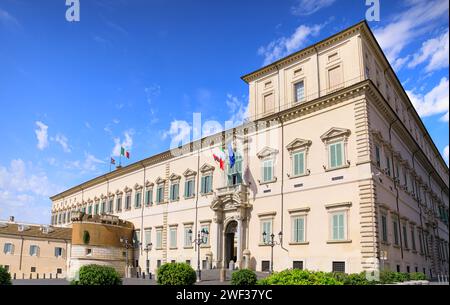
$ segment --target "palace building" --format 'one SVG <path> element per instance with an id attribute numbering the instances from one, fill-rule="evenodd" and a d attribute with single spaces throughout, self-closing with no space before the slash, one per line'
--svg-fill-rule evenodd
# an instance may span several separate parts
<path id="1" fill-rule="evenodd" d="M 72 228 L 72 215 L 114 215 L 134 226 L 133 252 L 128 264 L 153 272 L 164 262 L 188 262 L 196 269 L 199 250 L 202 269 L 229 267 L 248 268 L 259 271 L 269 271 L 271 259 L 270 235 L 274 233 L 273 266 L 274 271 L 292 268 L 353 273 L 386 269 L 405 272 L 425 272 L 429 278 L 448 273 L 449 225 L 449 170 L 370 29 L 364 21 L 323 40 L 242 77 L 249 87 L 249 104 L 250 120 L 240 126 L 214 134 L 123 167 L 66 190 L 52 197 L 52 226 Z M 224 148 L 227 162 L 223 171 L 215 160 L 211 151 Z M 208 232 L 199 248 L 194 242 L 200 231 Z M 233 167 L 228 160 L 228 150 L 231 145 L 235 160 Z M 118 234 L 109 237 L 119 239 Z"/>

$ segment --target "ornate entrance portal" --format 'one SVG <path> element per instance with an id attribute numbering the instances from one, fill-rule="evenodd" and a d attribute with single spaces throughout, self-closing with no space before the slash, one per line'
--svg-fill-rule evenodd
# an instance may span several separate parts
<path id="1" fill-rule="evenodd" d="M 229 263 L 232 259 L 235 263 L 235 267 L 241 268 L 243 251 L 247 246 L 247 239 L 246 239 L 251 206 L 248 202 L 248 193 L 247 186 L 243 184 L 236 184 L 238 185 L 229 186 L 217 189 L 216 195 L 211 205 L 211 209 L 215 212 L 214 222 L 216 223 L 217 239 L 217 243 L 215 264 L 217 268 L 229 268 Z"/>
<path id="2" fill-rule="evenodd" d="M 229 268 L 229 264 L 232 259 L 235 263 L 236 262 L 237 258 L 237 240 L 236 236 L 238 223 L 234 220 L 229 222 L 225 230 L 225 252 L 224 263 L 226 268 Z"/>

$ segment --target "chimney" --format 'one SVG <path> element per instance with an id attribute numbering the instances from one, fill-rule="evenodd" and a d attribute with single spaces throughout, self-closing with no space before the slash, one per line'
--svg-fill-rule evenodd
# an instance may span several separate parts
<path id="1" fill-rule="evenodd" d="M 15 217 L 14 216 L 10 216 L 9 218 L 9 222 L 13 223 L 14 221 L 15 223 Z"/>

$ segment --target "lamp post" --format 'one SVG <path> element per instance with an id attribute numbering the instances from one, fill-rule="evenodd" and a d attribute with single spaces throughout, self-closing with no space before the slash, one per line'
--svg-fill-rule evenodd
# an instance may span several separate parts
<path id="1" fill-rule="evenodd" d="M 132 247 L 132 245 L 129 241 L 127 237 L 120 237 L 120 241 L 125 249 L 126 251 L 126 264 L 125 277 L 128 278 L 128 265 L 129 267 L 128 260 L 128 249 Z"/>
<path id="2" fill-rule="evenodd" d="M 198 248 L 197 255 L 198 253 L 197 266 L 197 282 L 200 282 L 201 280 L 200 258 L 200 245 L 202 244 L 206 244 L 205 238 L 207 237 L 209 233 L 207 229 L 204 228 L 200 231 L 198 231 L 197 238 L 192 241 L 192 243 L 196 244 Z M 188 232 L 190 234 L 192 234 L 192 230 L 190 228 Z"/>
<path id="3" fill-rule="evenodd" d="M 152 243 L 150 241 L 150 244 L 149 242 L 143 250 L 146 252 L 146 273 L 149 274 L 150 274 L 149 269 L 149 263 L 148 256 L 148 252 L 151 251 L 152 247 Z"/>
<path id="4" fill-rule="evenodd" d="M 271 257 L 270 270 L 270 274 L 274 273 L 273 272 L 273 249 L 275 245 L 280 245 L 282 241 L 283 232 L 282 234 L 281 230 L 278 235 L 279 237 L 279 242 L 275 241 L 275 235 L 272 233 L 270 236 L 270 240 L 266 240 L 267 234 L 264 230 L 263 234 L 263 241 L 265 245 L 267 245 L 271 246 Z"/>

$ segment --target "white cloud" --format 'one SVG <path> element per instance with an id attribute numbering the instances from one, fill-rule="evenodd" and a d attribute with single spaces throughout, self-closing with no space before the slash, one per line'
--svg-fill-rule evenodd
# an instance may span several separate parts
<path id="1" fill-rule="evenodd" d="M 123 133 L 124 135 L 124 139 L 122 140 L 118 137 L 114 138 L 114 146 L 112 152 L 112 156 L 120 156 L 121 151 L 121 147 L 124 147 L 127 151 L 131 150 L 133 143 L 133 139 L 132 137 L 134 133 L 133 130 L 128 130 Z"/>
<path id="2" fill-rule="evenodd" d="M 268 45 L 260 47 L 258 50 L 258 54 L 263 56 L 264 60 L 263 64 L 266 65 L 271 63 L 289 54 L 299 50 L 304 46 L 310 37 L 317 36 L 324 25 L 312 25 L 314 26 L 299 25 L 291 36 L 287 37 L 282 37 L 275 40 L 269 43 Z"/>
<path id="3" fill-rule="evenodd" d="M 22 221 L 40 222 L 49 220 L 51 203 L 48 198 L 62 189 L 50 182 L 45 172 L 38 168 L 34 167 L 31 162 L 26 163 L 21 159 L 15 159 L 10 162 L 9 166 L 0 166 L 0 218 L 5 218 L 11 215 L 18 216 Z"/>
<path id="4" fill-rule="evenodd" d="M 88 153 L 85 153 L 85 159 L 82 165 L 82 169 L 85 171 L 92 171 L 90 172 L 96 171 L 98 170 L 97 165 L 101 164 L 105 164 L 106 162 L 97 158 L 93 155 Z"/>
<path id="5" fill-rule="evenodd" d="M 19 23 L 16 18 L 6 11 L 0 8 L 0 23 L 6 26 L 8 25 L 19 26 Z"/>
<path id="6" fill-rule="evenodd" d="M 54 140 L 56 142 L 60 144 L 63 149 L 63 151 L 67 153 L 70 152 L 71 152 L 71 148 L 69 146 L 67 137 L 61 134 L 57 134 Z"/>
<path id="7" fill-rule="evenodd" d="M 412 61 L 409 62 L 408 67 L 413 68 L 422 63 L 429 61 L 425 69 L 427 73 L 429 72 L 443 68 L 447 68 L 449 65 L 449 31 L 447 28 L 447 31 L 438 37 L 432 38 L 423 43 L 421 48 L 413 57 Z"/>
<path id="8" fill-rule="evenodd" d="M 92 128 L 89 122 L 86 121 L 85 123 L 85 127 L 89 129 L 91 129 Z"/>
<path id="9" fill-rule="evenodd" d="M 37 146 L 38 149 L 41 150 L 46 149 L 44 148 L 48 147 L 48 126 L 43 123 L 39 121 L 37 121 L 35 122 L 38 127 L 35 131 L 36 136 L 38 141 Z"/>
<path id="10" fill-rule="evenodd" d="M 290 8 L 293 15 L 297 15 L 299 16 L 306 15 L 310 15 L 318 11 L 323 8 L 327 7 L 331 5 L 336 1 L 334 0 L 298 0 L 296 5 Z"/>
<path id="11" fill-rule="evenodd" d="M 374 33 L 378 41 L 385 52 L 388 59 L 391 63 L 399 68 L 401 67 L 397 62 L 399 55 L 403 49 L 421 35 L 425 34 L 435 27 L 436 22 L 441 22 L 448 14 L 449 5 L 448 0 L 435 0 L 433 1 L 408 1 L 409 8 L 408 8 L 393 18 L 392 22 L 385 26 L 375 29 Z"/>
<path id="12" fill-rule="evenodd" d="M 448 145 L 444 148 L 443 153 L 444 160 L 448 163 L 449 163 L 449 145 Z"/>
<path id="13" fill-rule="evenodd" d="M 227 96 L 226 104 L 228 108 L 231 115 L 231 117 L 227 120 L 232 122 L 232 126 L 236 126 L 240 125 L 246 121 L 249 117 L 249 109 L 248 100 L 245 100 L 245 96 L 241 99 L 238 98 L 228 93 Z"/>
<path id="14" fill-rule="evenodd" d="M 186 144 L 191 141 L 191 132 L 193 129 L 191 125 L 187 121 L 181 120 L 172 120 L 169 130 L 163 131 L 161 134 L 161 139 L 164 140 L 170 136 L 171 139 L 170 144 L 170 148 L 174 153 L 178 147 Z"/>
<path id="15" fill-rule="evenodd" d="M 449 105 L 449 80 L 445 77 L 443 77 L 438 85 L 424 95 L 415 93 L 414 91 L 406 91 L 410 99 L 417 111 L 420 116 L 424 117 L 431 116 L 444 113 L 444 116 L 440 118 L 443 120 L 448 119 Z"/>

